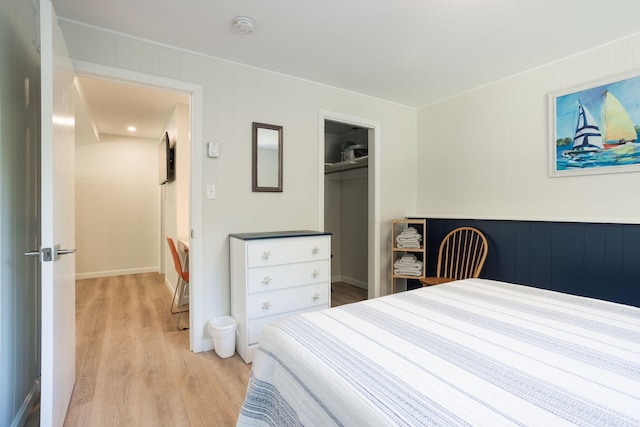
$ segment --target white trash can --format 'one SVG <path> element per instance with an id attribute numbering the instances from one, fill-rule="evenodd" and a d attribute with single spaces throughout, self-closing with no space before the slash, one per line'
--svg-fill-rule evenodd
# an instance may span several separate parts
<path id="1" fill-rule="evenodd" d="M 229 316 L 221 316 L 209 320 L 207 327 L 210 334 L 213 338 L 215 351 L 220 358 L 227 358 L 233 356 L 235 352 L 235 338 L 237 326 L 236 320 Z"/>

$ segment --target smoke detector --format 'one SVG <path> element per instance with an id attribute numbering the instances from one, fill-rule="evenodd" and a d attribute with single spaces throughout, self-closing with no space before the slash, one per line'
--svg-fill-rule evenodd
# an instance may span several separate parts
<path id="1" fill-rule="evenodd" d="M 244 16 L 236 16 L 232 21 L 232 25 L 237 33 L 242 34 L 249 34 L 253 32 L 255 28 L 255 22 L 251 18 Z"/>

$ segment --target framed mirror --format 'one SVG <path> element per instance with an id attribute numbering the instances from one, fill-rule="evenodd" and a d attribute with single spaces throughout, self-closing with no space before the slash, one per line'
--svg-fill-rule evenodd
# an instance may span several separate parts
<path id="1" fill-rule="evenodd" d="M 283 166 L 282 162 L 283 154 L 283 127 L 278 125 L 273 125 L 253 122 L 252 143 L 253 147 L 252 154 L 252 178 L 253 184 L 251 189 L 255 192 L 283 192 Z"/>

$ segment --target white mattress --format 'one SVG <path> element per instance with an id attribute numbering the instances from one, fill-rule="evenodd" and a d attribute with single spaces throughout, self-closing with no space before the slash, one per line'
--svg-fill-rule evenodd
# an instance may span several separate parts
<path id="1" fill-rule="evenodd" d="M 480 279 L 468 279 L 292 317 L 275 323 L 265 329 L 253 364 L 250 382 L 238 421 L 240 426 L 337 425 L 351 426 L 420 425 L 540 425 L 549 426 L 572 425 L 640 425 L 640 308 L 522 286 Z"/>

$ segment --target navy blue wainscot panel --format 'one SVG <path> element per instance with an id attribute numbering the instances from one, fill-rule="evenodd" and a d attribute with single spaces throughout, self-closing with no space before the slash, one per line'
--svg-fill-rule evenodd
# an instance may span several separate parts
<path id="1" fill-rule="evenodd" d="M 528 285 L 546 289 L 602 299 L 636 306 L 640 306 L 640 225 L 628 224 L 495 220 L 427 219 L 427 275 L 436 275 L 437 250 L 442 239 L 452 229 L 462 226 L 476 227 L 486 235 L 489 245 L 489 252 L 481 277 Z"/>

